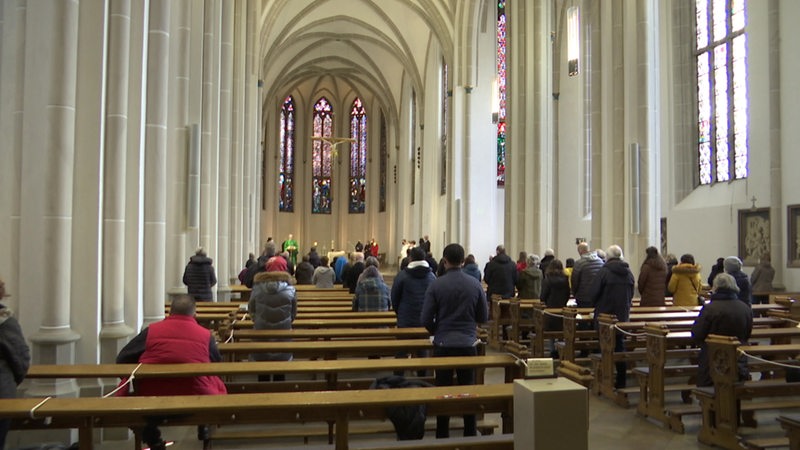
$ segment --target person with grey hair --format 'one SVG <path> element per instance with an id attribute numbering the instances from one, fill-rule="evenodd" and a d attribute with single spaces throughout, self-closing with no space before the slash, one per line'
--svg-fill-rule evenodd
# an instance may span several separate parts
<path id="1" fill-rule="evenodd" d="M 342 273 L 343 287 L 348 287 L 350 294 L 355 294 L 355 290 L 358 283 L 358 280 L 361 274 L 365 269 L 364 254 L 360 252 L 356 252 L 350 255 L 353 262 L 345 266 Z"/>
<path id="2" fill-rule="evenodd" d="M 183 282 L 187 287 L 189 295 L 196 300 L 212 300 L 213 296 L 211 288 L 216 285 L 217 280 L 213 266 L 213 261 L 207 255 L 203 247 L 199 247 L 196 251 L 194 256 L 191 257 L 185 269 L 183 276 Z"/>
<path id="3" fill-rule="evenodd" d="M 752 299 L 753 303 L 769 303 L 769 294 L 765 295 L 762 293 L 774 290 L 773 289 L 773 282 L 775 274 L 775 270 L 771 264 L 771 257 L 769 253 L 766 253 L 761 255 L 759 264 L 757 265 L 752 273 L 750 280 L 753 294 Z"/>
<path id="4" fill-rule="evenodd" d="M 590 251 L 589 245 L 585 241 L 578 244 L 577 249 L 580 257 L 575 262 L 571 275 L 570 282 L 572 293 L 576 300 L 578 307 L 589 307 L 593 306 L 590 296 L 590 290 L 599 270 L 603 267 L 603 261 L 597 256 L 595 252 Z"/>
<path id="5" fill-rule="evenodd" d="M 725 257 L 724 264 L 725 273 L 729 274 L 736 280 L 736 284 L 739 289 L 738 298 L 750 306 L 752 301 L 751 297 L 752 289 L 749 278 L 741 269 L 742 267 L 742 261 L 736 256 Z"/>
<path id="6" fill-rule="evenodd" d="M 539 264 L 539 268 L 543 274 L 546 273 L 547 266 L 551 261 L 555 259 L 554 250 L 551 248 L 549 248 L 544 251 L 544 255 Z"/>
<path id="7" fill-rule="evenodd" d="M 742 344 L 746 344 L 751 334 L 753 323 L 752 311 L 749 306 L 738 300 L 739 289 L 733 276 L 726 273 L 720 273 L 714 279 L 712 293 L 710 297 L 711 301 L 702 308 L 692 327 L 692 338 L 701 347 L 698 359 L 698 371 L 697 386 L 714 386 L 710 373 L 708 354 L 705 339 L 711 334 L 736 337 Z M 738 368 L 740 381 L 748 379 L 747 361 L 743 354 L 739 361 Z"/>
<path id="8" fill-rule="evenodd" d="M 526 268 L 519 273 L 517 285 L 518 295 L 519 298 L 530 299 L 539 299 L 540 297 L 543 275 L 539 267 L 539 259 L 538 255 L 532 254 L 527 257 Z"/>
<path id="9" fill-rule="evenodd" d="M 620 322 L 628 322 L 630 315 L 630 311 L 634 288 L 634 277 L 627 262 L 623 260 L 622 248 L 617 245 L 612 245 L 606 250 L 607 260 L 594 279 L 590 294 L 594 308 L 594 317 L 597 318 L 601 313 L 614 314 Z M 623 360 L 616 363 L 616 375 L 615 388 L 624 388 L 626 384 L 626 364 Z M 623 334 L 617 332 L 615 342 L 615 353 L 624 351 Z"/>

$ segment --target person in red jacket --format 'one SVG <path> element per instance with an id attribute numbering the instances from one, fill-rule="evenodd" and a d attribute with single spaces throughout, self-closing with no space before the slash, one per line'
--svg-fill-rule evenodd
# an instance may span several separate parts
<path id="1" fill-rule="evenodd" d="M 220 362 L 221 357 L 215 341 L 209 330 L 199 325 L 194 318 L 196 307 L 194 300 L 187 296 L 173 299 L 170 310 L 170 315 L 162 321 L 154 323 L 144 329 L 121 350 L 116 359 L 117 364 L 143 363 L 148 364 L 197 363 Z M 161 396 L 166 395 L 223 395 L 228 393 L 223 382 L 218 376 L 198 376 L 189 378 L 150 378 L 136 379 L 133 386 L 119 391 L 117 395 Z M 142 433 L 142 440 L 153 450 L 165 449 L 166 444 L 162 439 L 158 425 L 167 417 L 149 417 Z M 198 439 L 204 440 L 204 448 L 209 446 L 208 427 L 200 425 L 198 429 Z"/>

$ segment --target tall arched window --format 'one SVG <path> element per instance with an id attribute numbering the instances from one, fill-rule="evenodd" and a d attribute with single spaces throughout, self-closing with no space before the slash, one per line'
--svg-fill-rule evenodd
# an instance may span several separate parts
<path id="1" fill-rule="evenodd" d="M 366 183 L 367 149 L 367 117 L 365 109 L 360 99 L 356 98 L 353 103 L 350 114 L 350 135 L 355 141 L 351 143 L 350 149 L 349 210 L 350 213 L 364 213 L 366 197 L 365 193 Z"/>
<path id="2" fill-rule="evenodd" d="M 497 91 L 499 106 L 498 110 L 497 133 L 497 186 L 502 187 L 505 182 L 506 154 L 506 47 L 506 23 L 505 0 L 498 0 L 497 5 L 497 48 L 496 62 L 497 66 Z"/>
<path id="3" fill-rule="evenodd" d="M 332 201 L 331 179 L 332 167 L 332 151 L 330 141 L 314 140 L 312 151 L 312 213 L 321 214 L 330 214 Z M 330 138 L 333 134 L 333 110 L 328 100 L 322 96 L 314 106 L 313 117 L 313 135 Z"/>
<path id="4" fill-rule="evenodd" d="M 699 182 L 703 184 L 746 178 L 748 174 L 748 146 L 747 141 L 748 109 L 746 75 L 747 65 L 745 0 L 696 0 L 696 58 L 697 66 L 698 156 Z"/>
<path id="5" fill-rule="evenodd" d="M 280 115 L 280 141 L 279 190 L 280 194 L 279 203 L 279 211 L 284 212 L 294 212 L 294 185 L 293 187 L 295 136 L 295 118 L 293 97 L 289 96 L 284 101 Z"/>

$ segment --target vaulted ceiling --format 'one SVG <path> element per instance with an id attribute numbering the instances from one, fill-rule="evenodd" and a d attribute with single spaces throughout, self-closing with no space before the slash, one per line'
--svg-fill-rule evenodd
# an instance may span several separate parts
<path id="1" fill-rule="evenodd" d="M 474 0 L 263 0 L 260 13 L 261 31 L 259 43 L 261 68 L 260 76 L 264 83 L 267 101 L 287 94 L 302 85 L 318 86 L 326 80 L 344 85 L 362 95 L 371 95 L 392 115 L 397 112 L 403 83 L 406 78 L 419 95 L 424 95 L 424 79 L 426 57 L 431 46 L 439 46 L 447 60 L 452 61 L 454 22 L 458 9 Z"/>

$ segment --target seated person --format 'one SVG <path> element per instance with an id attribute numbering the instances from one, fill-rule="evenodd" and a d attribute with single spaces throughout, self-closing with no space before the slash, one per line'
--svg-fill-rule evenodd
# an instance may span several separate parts
<path id="1" fill-rule="evenodd" d="M 209 330 L 199 325 L 194 318 L 196 308 L 194 300 L 187 296 L 182 296 L 172 301 L 170 315 L 163 320 L 152 324 L 144 329 L 121 350 L 116 359 L 117 364 L 131 364 L 140 363 L 153 364 L 218 362 L 222 359 L 214 339 Z M 136 379 L 132 389 L 122 389 L 116 395 L 168 396 L 175 395 L 220 395 L 227 394 L 226 388 L 222 380 L 216 376 L 198 376 L 189 378 L 152 378 Z M 153 450 L 160 450 L 166 448 L 166 442 L 162 440 L 158 425 L 169 417 L 157 416 L 148 418 L 142 433 L 142 440 Z M 206 426 L 200 425 L 198 429 L 198 439 L 205 441 L 205 446 L 209 445 L 209 432 Z"/>

